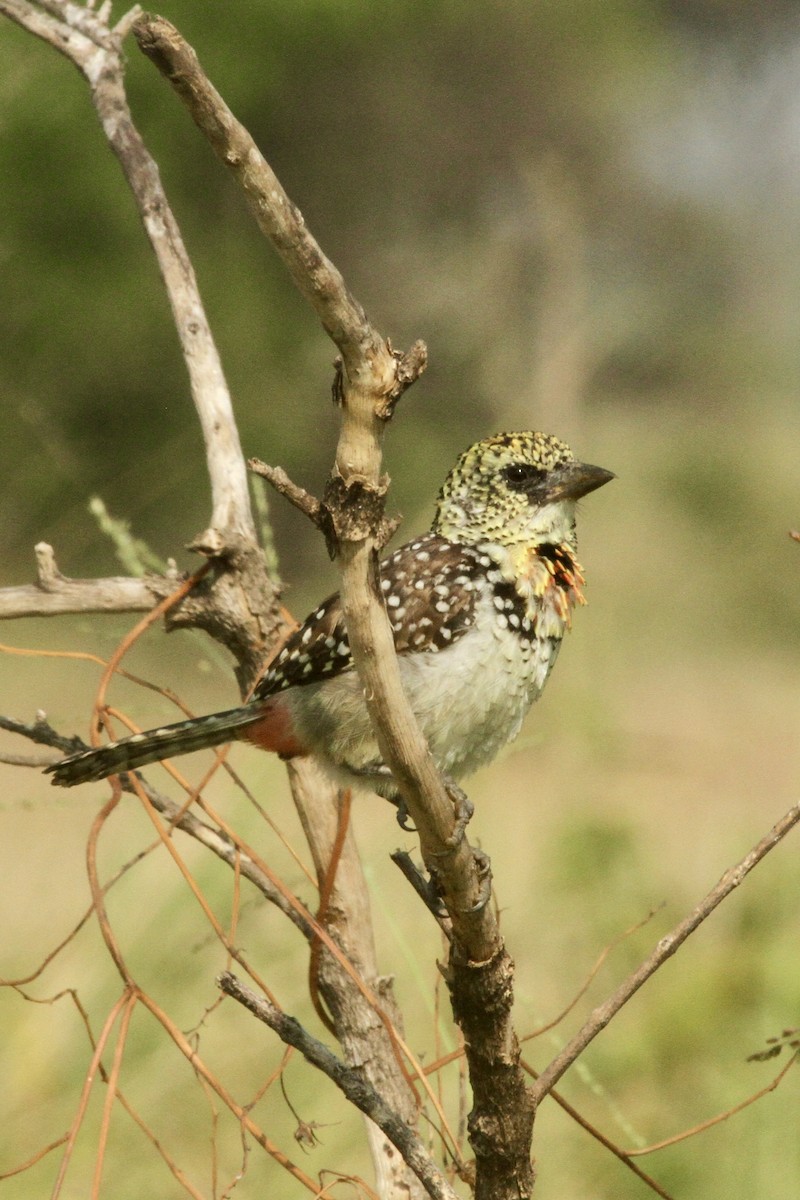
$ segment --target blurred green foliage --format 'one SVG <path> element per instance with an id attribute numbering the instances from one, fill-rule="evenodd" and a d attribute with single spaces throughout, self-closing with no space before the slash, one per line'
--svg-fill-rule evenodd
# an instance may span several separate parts
<path id="1" fill-rule="evenodd" d="M 743 248 L 743 224 L 723 186 L 710 196 L 677 166 L 668 187 L 649 168 L 659 138 L 666 171 L 684 120 L 703 120 L 701 50 L 713 71 L 739 53 L 735 29 L 721 47 L 689 42 L 686 26 L 651 3 L 507 5 L 499 11 L 448 3 L 197 5 L 176 0 L 165 11 L 197 46 L 210 75 L 254 134 L 319 237 L 382 327 L 401 345 L 421 334 L 431 343 L 431 371 L 411 398 L 415 418 L 391 440 L 401 508 L 435 489 L 444 462 L 501 416 L 520 425 L 559 417 L 565 434 L 581 433 L 580 409 L 601 399 L 661 403 L 666 394 L 723 411 L 765 369 L 785 371 L 748 306 L 770 267 L 753 242 Z M 0 144 L 0 252 L 4 266 L 0 374 L 6 417 L 0 464 L 14 518 L 6 526 L 8 566 L 20 570 L 32 539 L 50 529 L 77 574 L 102 554 L 79 509 L 94 491 L 167 554 L 204 524 L 207 490 L 182 366 L 155 268 L 117 166 L 102 140 L 82 82 L 68 64 L 6 22 L 0 40 L 3 135 Z M 336 424 L 325 403 L 331 354 L 228 180 L 168 90 L 130 43 L 128 84 L 135 116 L 159 163 L 194 260 L 236 400 L 245 447 L 320 482 Z M 561 308 L 574 324 L 548 342 L 548 330 Z M 178 528 L 163 502 L 165 489 L 181 497 Z M 698 111 L 681 118 L 695 94 Z M 405 485 L 411 460 L 420 474 Z"/>
<path id="2" fill-rule="evenodd" d="M 431 368 L 403 401 L 386 446 L 406 534 L 426 522 L 443 473 L 468 441 L 505 426 L 550 428 L 620 479 L 584 505 L 580 529 L 591 600 L 524 735 L 500 764 L 474 781 L 475 833 L 493 857 L 506 935 L 518 962 L 520 1029 L 533 1028 L 568 1003 L 604 945 L 664 902 L 666 908 L 614 950 L 586 999 L 596 1004 L 797 796 L 798 548 L 786 533 L 800 522 L 797 318 L 800 305 L 800 171 L 796 151 L 798 23 L 795 5 L 709 0 L 473 3 L 345 0 L 212 4 L 165 0 L 161 11 L 180 27 L 379 327 L 401 347 L 420 335 L 430 344 Z M 203 449 L 155 264 L 79 76 L 50 49 L 0 22 L 0 200 L 3 585 L 31 578 L 33 543 L 50 540 L 66 574 L 114 573 L 113 551 L 87 510 L 94 494 L 160 556 L 191 563 L 182 548 L 208 521 Z M 565 1095 L 619 1142 L 655 1141 L 733 1104 L 765 1083 L 775 1065 L 743 1062 L 769 1036 L 797 1022 L 797 874 L 784 845 L 643 991 L 564 1081 Z M 168 88 L 129 42 L 128 85 L 135 118 L 159 165 L 192 256 L 231 385 L 245 447 L 319 490 L 331 459 L 337 420 L 328 399 L 333 354 L 219 166 Z M 30 971 L 89 902 L 81 861 L 97 794 L 53 798 L 40 780 L 4 769 L 0 868 L 9 929 L 4 976 Z M 127 956 L 185 1029 L 200 1021 L 222 963 L 199 915 L 162 856 L 145 862 L 110 901 Z M 776 1097 L 643 1164 L 678 1197 L 793 1196 L 800 1192 L 796 1080 L 790 1074 Z M 69 1124 L 87 1055 L 82 1023 L 65 1009 L 36 1007 L 4 994 L 4 1164 L 18 1161 Z M 382 957 L 398 979 L 413 1045 L 429 1047 L 437 942 L 405 888 L 382 868 L 398 836 L 385 813 L 359 802 L 355 818 L 375 889 Z M 125 1087 L 171 1131 L 170 1147 L 206 1187 L 211 1118 L 188 1073 L 143 1017 L 134 1020 Z M 642 1197 L 644 1188 L 549 1105 L 543 1107 L 537 1140 L 540 1200 Z M 2 657 L 4 707 L 23 717 L 43 705 L 66 731 L 84 726 L 96 676 L 88 665 Z M 200 711 L 233 701 L 233 680 L 202 639 L 154 634 L 131 667 L 176 688 Z M 367 1170 L 357 1121 L 297 1062 L 286 1085 L 306 1120 L 337 1121 L 304 1166 Z M 294 511 L 270 502 L 288 603 L 299 613 L 334 584 L 322 547 Z M 202 1032 L 202 1050 L 252 1092 L 277 1062 L 278 1048 L 225 1007 Z M 248 901 L 239 935 L 282 981 L 282 1001 L 309 1022 L 297 942 L 276 918 Z M 38 995 L 79 981 L 98 1027 L 117 991 L 96 933 L 88 926 L 75 950 L 49 972 Z M 20 645 L 108 653 L 130 621 L 77 619 L 21 623 L 3 634 Z M 164 1194 L 165 1176 L 120 1119 L 105 1176 L 114 1197 Z M 237 762 L 295 836 L 278 767 L 241 750 Z M 109 835 L 109 872 L 151 836 L 130 806 Z M 254 1157 L 236 1195 L 294 1194 L 276 1168 Z M 226 911 L 231 878 L 195 848 L 183 847 L 205 891 Z M 51 1159 L 5 1186 L 23 1200 L 51 1187 Z M 582 1003 L 561 1028 L 527 1050 L 540 1068 L 586 1010 Z M 280 854 L 244 802 L 226 796 L 244 833 Z M 257 1114 L 290 1143 L 293 1121 L 272 1094 Z M 125 692 L 128 710 L 145 724 L 164 718 L 151 693 Z M 235 1129 L 219 1155 L 230 1173 L 241 1155 Z M 409 953 L 431 968 L 426 978 L 400 970 Z M 92 1170 L 90 1135 L 74 1174 Z M 289 884 L 306 887 L 287 860 Z"/>

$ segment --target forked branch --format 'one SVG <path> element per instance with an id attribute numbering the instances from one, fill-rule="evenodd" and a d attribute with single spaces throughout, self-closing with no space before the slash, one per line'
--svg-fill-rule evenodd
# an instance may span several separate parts
<path id="1" fill-rule="evenodd" d="M 222 991 L 236 1000 L 277 1033 L 285 1043 L 299 1050 L 308 1062 L 324 1073 L 343 1093 L 351 1103 L 378 1125 L 395 1146 L 423 1184 L 428 1195 L 435 1200 L 457 1200 L 456 1194 L 436 1166 L 420 1138 L 389 1107 L 381 1095 L 365 1080 L 362 1072 L 342 1062 L 322 1043 L 308 1033 L 298 1021 L 280 1010 L 264 996 L 260 996 L 230 972 L 223 972 L 216 981 Z"/>
<path id="2" fill-rule="evenodd" d="M 387 417 L 397 397 L 424 365 L 424 354 L 419 346 L 405 359 L 368 322 L 363 309 L 347 291 L 341 276 L 322 252 L 248 132 L 241 126 L 205 75 L 194 52 L 170 23 L 159 17 L 144 16 L 135 23 L 134 33 L 141 47 L 171 83 L 220 158 L 240 182 L 259 223 L 343 355 L 335 393 L 344 410 L 334 474 L 323 501 L 329 533 L 339 558 L 342 599 L 350 646 L 384 760 L 391 769 L 420 838 L 423 859 L 437 882 L 452 922 L 453 936 L 448 981 L 457 1018 L 470 1030 L 466 1039 L 474 1097 L 471 1126 L 482 1195 L 502 1197 L 511 1187 L 526 1195 L 532 1187 L 530 1156 L 533 1108 L 519 1061 L 519 1049 L 511 1021 L 513 965 L 504 949 L 493 908 L 485 903 L 486 865 L 460 833 L 454 803 L 437 771 L 402 688 L 391 629 L 377 586 L 377 551 L 380 546 L 386 481 L 381 477 L 381 441 Z"/>

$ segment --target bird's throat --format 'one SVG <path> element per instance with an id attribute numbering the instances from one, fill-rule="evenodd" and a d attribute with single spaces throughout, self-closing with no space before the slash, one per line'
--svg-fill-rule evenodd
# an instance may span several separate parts
<path id="1" fill-rule="evenodd" d="M 577 605 L 587 604 L 582 590 L 585 582 L 582 569 L 570 547 L 564 543 L 557 544 L 548 542 L 533 546 L 522 544 L 507 546 L 492 545 L 486 548 L 497 563 L 504 580 L 513 586 L 525 603 L 527 614 L 532 621 L 541 621 L 543 613 L 549 609 L 555 619 L 570 628 L 572 610 Z"/>

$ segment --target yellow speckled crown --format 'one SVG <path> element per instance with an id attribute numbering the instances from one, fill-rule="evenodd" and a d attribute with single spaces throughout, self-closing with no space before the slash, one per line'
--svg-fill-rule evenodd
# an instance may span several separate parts
<path id="1" fill-rule="evenodd" d="M 571 449 L 555 436 L 532 431 L 498 434 L 473 444 L 459 458 L 445 480 L 439 495 L 432 530 L 454 540 L 475 542 L 487 539 L 503 542 L 521 518 L 530 514 L 530 502 L 524 494 L 509 490 L 503 478 L 503 470 L 516 465 L 525 464 L 547 473 L 560 465 L 575 462 Z"/>

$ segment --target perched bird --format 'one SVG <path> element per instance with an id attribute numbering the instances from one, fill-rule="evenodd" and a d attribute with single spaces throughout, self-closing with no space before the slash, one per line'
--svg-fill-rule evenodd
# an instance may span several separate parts
<path id="1" fill-rule="evenodd" d="M 583 575 L 576 558 L 575 501 L 614 478 L 610 471 L 577 461 L 562 440 L 536 432 L 502 433 L 474 444 L 462 454 L 443 483 L 430 532 L 405 544 L 380 563 L 381 588 L 394 637 L 404 689 L 439 769 L 454 782 L 491 760 L 518 732 L 527 711 L 540 694 L 555 661 L 574 606 L 582 602 Z M 57 786 L 71 786 L 235 739 L 245 740 L 287 758 L 312 753 L 347 786 L 359 782 L 396 801 L 396 790 L 381 757 L 351 657 L 338 593 L 323 602 L 291 637 L 268 668 L 247 703 L 227 711 L 180 722 L 64 758 L 47 768 Z"/>

